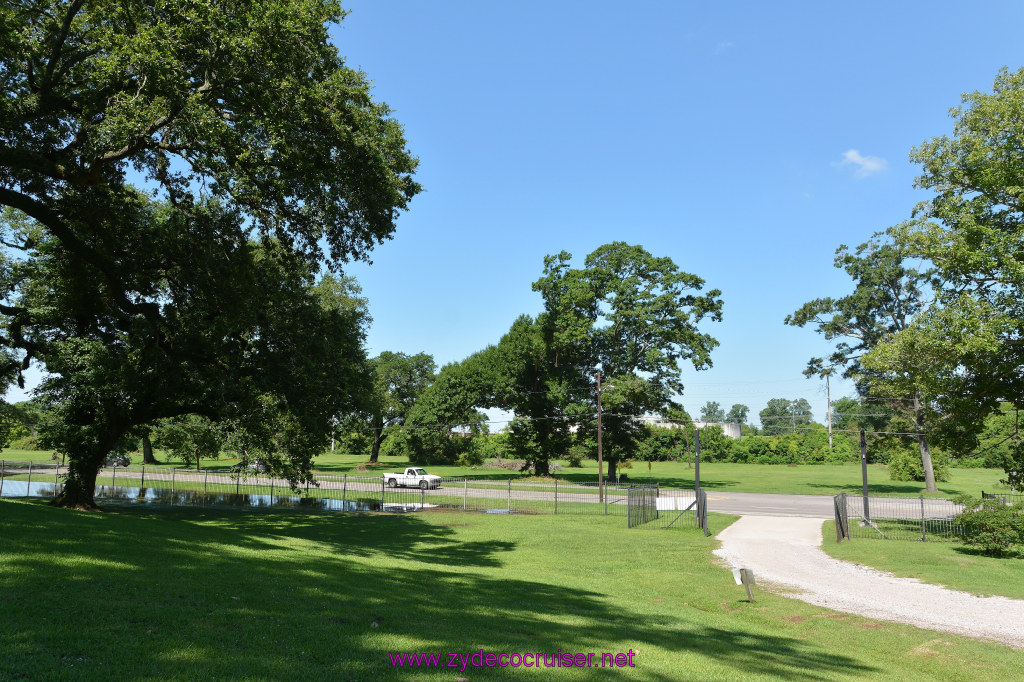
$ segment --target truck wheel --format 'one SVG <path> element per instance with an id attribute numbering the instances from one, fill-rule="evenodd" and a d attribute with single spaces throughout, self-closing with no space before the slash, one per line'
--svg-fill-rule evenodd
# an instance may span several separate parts
<path id="1" fill-rule="evenodd" d="M 425 491 L 428 487 L 428 482 L 424 480 L 420 481 L 420 488 Z"/>
<path id="2" fill-rule="evenodd" d="M 388 487 L 392 488 L 396 488 L 397 487 L 397 483 L 396 479 L 392 478 L 388 480 Z"/>

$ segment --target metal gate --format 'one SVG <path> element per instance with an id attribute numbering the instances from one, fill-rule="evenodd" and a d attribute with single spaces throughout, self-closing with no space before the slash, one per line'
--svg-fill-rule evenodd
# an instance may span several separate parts
<path id="1" fill-rule="evenodd" d="M 702 529 L 706 537 L 710 534 L 707 521 L 707 495 L 703 489 L 694 490 L 671 490 L 652 485 L 639 485 L 628 489 L 628 511 L 627 515 L 629 528 L 660 528 L 664 529 L 692 527 Z"/>

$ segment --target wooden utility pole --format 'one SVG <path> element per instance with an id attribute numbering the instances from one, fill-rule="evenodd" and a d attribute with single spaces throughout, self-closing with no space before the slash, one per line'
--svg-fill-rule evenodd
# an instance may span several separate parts
<path id="1" fill-rule="evenodd" d="M 868 494 L 867 461 L 867 453 L 865 432 L 862 428 L 860 431 L 860 441 L 862 473 L 862 482 L 863 512 L 865 521 L 870 523 L 870 516 Z"/>
<path id="2" fill-rule="evenodd" d="M 599 486 L 599 502 L 603 502 L 604 494 L 603 487 L 603 460 L 602 437 L 602 410 L 601 387 L 601 372 L 597 370 L 597 454 Z"/>
<path id="3" fill-rule="evenodd" d="M 826 375 L 825 373 L 827 394 L 827 414 L 828 436 L 830 450 L 833 450 L 833 436 L 832 411 L 830 393 L 830 379 L 831 369 Z"/>
<path id="4" fill-rule="evenodd" d="M 699 430 L 695 428 L 695 446 L 694 450 L 695 468 L 695 491 L 700 491 L 700 447 Z"/>

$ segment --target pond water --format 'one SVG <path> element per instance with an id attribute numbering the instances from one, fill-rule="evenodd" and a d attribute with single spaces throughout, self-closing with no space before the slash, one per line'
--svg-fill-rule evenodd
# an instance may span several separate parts
<path id="1" fill-rule="evenodd" d="M 148 487 L 108 486 L 97 486 L 95 496 L 96 502 L 189 506 L 213 506 L 297 508 L 331 511 L 368 511 L 409 512 L 432 508 L 437 505 L 419 503 L 382 503 L 378 501 L 319 498 L 282 494 L 220 493 Z M 60 485 L 53 482 L 26 481 L 3 479 L 0 497 L 54 497 L 59 491 Z"/>

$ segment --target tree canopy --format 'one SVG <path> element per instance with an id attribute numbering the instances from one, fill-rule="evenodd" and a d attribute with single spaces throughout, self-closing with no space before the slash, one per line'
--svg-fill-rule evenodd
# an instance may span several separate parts
<path id="1" fill-rule="evenodd" d="M 711 366 L 711 352 L 719 343 L 698 327 L 704 319 L 721 321 L 721 291 L 713 289 L 700 293 L 706 283 L 700 277 L 681 271 L 669 257 L 655 257 L 639 245 L 615 242 L 600 247 L 586 257 L 583 268 L 571 268 L 571 254 L 564 252 L 546 258 L 543 276 L 532 285 L 543 296 L 545 309 L 538 318 L 554 366 L 570 365 L 578 383 L 591 388 L 586 399 L 596 413 L 597 371 L 603 374 L 605 385 L 599 395 L 608 416 L 604 423 L 610 476 L 614 476 L 615 463 L 632 455 L 636 447 L 635 437 L 644 413 L 659 413 L 671 406 L 673 396 L 683 392 L 680 361 L 689 361 L 697 371 Z"/>
<path id="2" fill-rule="evenodd" d="M 911 255 L 931 263 L 936 277 L 936 299 L 908 328 L 890 336 L 864 359 L 864 364 L 880 371 L 896 372 L 913 367 L 916 387 L 932 396 L 937 409 L 948 417 L 936 426 L 940 437 L 964 453 L 975 445 L 989 415 L 997 412 L 1001 403 L 1019 403 L 1024 389 L 1024 236 L 1024 161 L 1020 141 L 1024 136 L 1024 68 L 1013 73 L 1004 69 L 996 78 L 992 93 L 965 93 L 962 105 L 951 112 L 955 122 L 952 136 L 934 137 L 912 151 L 911 158 L 924 167 L 915 184 L 936 194 L 915 208 L 917 220 L 898 229 L 896 239 Z M 1007 470 L 1019 486 L 1024 470 L 1024 452 L 1018 461 L 1008 463 Z"/>
<path id="3" fill-rule="evenodd" d="M 745 424 L 749 413 L 749 407 L 743 404 L 733 404 L 725 418 L 725 421 L 740 424 Z"/>
<path id="4" fill-rule="evenodd" d="M 938 416 L 932 406 L 929 393 L 922 390 L 920 379 L 927 370 L 908 364 L 896 370 L 862 362 L 862 358 L 887 339 L 911 327 L 917 317 L 928 305 L 926 296 L 937 283 L 930 268 L 923 267 L 923 262 L 907 263 L 911 256 L 908 248 L 893 238 L 905 225 L 874 236 L 851 252 L 845 244 L 836 251 L 835 266 L 846 271 L 855 284 L 853 292 L 840 298 L 821 298 L 810 301 L 785 319 L 786 324 L 800 326 L 811 325 L 828 340 L 839 340 L 827 362 L 820 358 L 811 358 L 804 374 L 823 376 L 840 367 L 844 368 L 843 376 L 854 380 L 860 395 L 888 403 L 893 408 L 912 415 L 911 429 L 916 433 L 927 490 L 937 491 L 927 432 Z"/>
<path id="5" fill-rule="evenodd" d="M 413 408 L 417 400 L 435 379 L 436 365 L 431 355 L 422 352 L 414 355 L 385 351 L 369 361 L 369 368 L 372 379 L 372 391 L 367 394 L 364 406 L 356 413 L 354 421 L 358 428 L 368 428 L 370 433 L 371 462 L 377 462 L 381 446 L 388 437 L 393 429 L 402 425 Z"/>
<path id="6" fill-rule="evenodd" d="M 0 203 L 4 212 L 0 343 L 8 379 L 40 360 L 50 376 L 41 389 L 60 418 L 44 436 L 70 456 L 71 468 L 62 503 L 90 506 L 96 465 L 133 427 L 162 417 L 196 414 L 217 418 L 235 415 L 248 449 L 273 451 L 280 473 L 301 480 L 330 416 L 350 409 L 363 358 L 361 321 L 355 311 L 336 307 L 313 285 L 323 267 L 337 271 L 349 259 L 367 259 L 373 246 L 394 234 L 396 216 L 420 189 L 411 176 L 417 164 L 387 106 L 372 100 L 367 76 L 348 67 L 328 40 L 328 26 L 343 17 L 338 2 L 287 0 L 276 3 L 133 3 L 29 0 L 0 8 Z"/>
<path id="7" fill-rule="evenodd" d="M 793 400 L 782 398 L 769 399 L 766 407 L 758 413 L 762 424 L 762 433 L 766 436 L 774 436 L 789 432 L 795 432 L 798 427 L 803 428 L 811 423 L 812 415 L 811 407 L 806 399 Z"/>
<path id="8" fill-rule="evenodd" d="M 725 410 L 718 402 L 712 401 L 707 401 L 700 411 L 701 415 L 701 421 L 707 423 L 717 423 L 725 421 Z"/>

